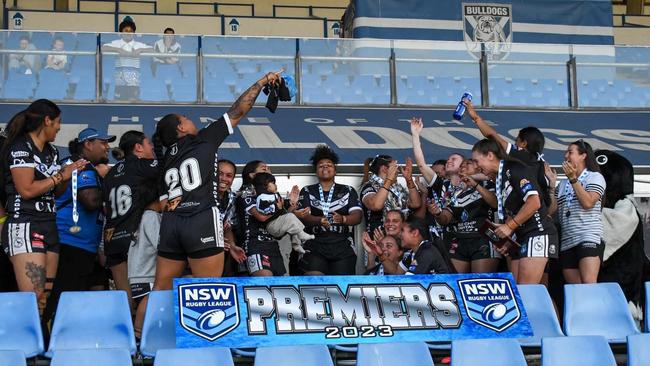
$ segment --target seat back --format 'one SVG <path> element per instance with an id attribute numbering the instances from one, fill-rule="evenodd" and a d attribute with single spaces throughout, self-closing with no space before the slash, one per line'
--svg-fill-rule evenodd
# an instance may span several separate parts
<path id="1" fill-rule="evenodd" d="M 22 351 L 18 350 L 0 350 L 0 365 L 22 366 L 26 366 L 26 361 L 25 356 Z"/>
<path id="2" fill-rule="evenodd" d="M 553 337 L 564 336 L 557 317 L 553 303 L 547 290 L 544 285 L 518 285 L 518 289 L 529 321 L 534 333 L 533 337 L 519 339 L 521 345 L 530 347 L 535 346 L 540 347 L 542 337 Z"/>
<path id="3" fill-rule="evenodd" d="M 579 365 L 602 366 L 615 366 L 616 362 L 606 338 L 602 336 L 570 336 L 568 337 L 550 337 L 542 339 L 542 366 L 561 365 Z"/>
<path id="4" fill-rule="evenodd" d="M 643 321 L 645 325 L 645 330 L 646 332 L 650 332 L 650 320 L 648 320 L 648 316 L 650 316 L 650 282 L 646 282 L 645 285 L 645 313 L 643 317 Z"/>
<path id="5" fill-rule="evenodd" d="M 394 343 L 361 344 L 358 346 L 357 359 L 357 366 L 383 366 L 410 365 L 433 366 L 434 364 L 427 346 L 425 342 L 401 343 L 398 342 Z"/>
<path id="6" fill-rule="evenodd" d="M 61 350 L 56 352 L 52 358 L 50 366 L 76 366 L 81 365 L 104 366 L 132 366 L 132 359 L 127 349 L 82 349 L 80 350 Z"/>
<path id="7" fill-rule="evenodd" d="M 624 343 L 628 335 L 639 333 L 629 310 L 627 301 L 618 283 L 598 283 L 591 284 L 565 285 L 564 333 L 568 336 L 595 335 L 601 335 L 607 338 L 610 343 Z"/>
<path id="8" fill-rule="evenodd" d="M 628 366 L 637 366 L 650 365 L 650 352 L 648 352 L 650 349 L 650 334 L 637 334 L 635 335 L 631 335 L 627 337 L 627 352 L 628 356 L 627 363 Z"/>
<path id="9" fill-rule="evenodd" d="M 527 364 L 519 343 L 516 339 L 472 339 L 468 340 L 460 340 L 452 341 L 451 366 L 468 366 L 472 365 L 491 366 L 509 365 L 510 366 L 526 366 Z"/>
<path id="10" fill-rule="evenodd" d="M 327 346 L 323 345 L 303 345 L 299 346 L 258 347 L 256 351 L 254 366 L 333 366 L 333 362 Z"/>
<path id="11" fill-rule="evenodd" d="M 32 357 L 44 353 L 44 344 L 41 326 L 39 320 L 39 315 L 36 297 L 33 292 L 9 292 L 7 293 L 0 293 L 0 334 L 5 335 L 0 337 L 0 350 L 19 350 L 25 355 L 22 357 Z"/>
<path id="12" fill-rule="evenodd" d="M 175 323 L 173 297 L 173 293 L 170 289 L 166 291 L 153 291 L 149 293 L 145 316 L 142 329 L 142 334 L 140 346 L 140 350 L 143 355 L 149 357 L 155 356 L 157 351 L 161 349 L 169 349 L 176 348 L 175 337 Z"/>
<path id="13" fill-rule="evenodd" d="M 106 349 L 119 348 L 128 350 L 133 355 L 136 349 L 134 333 L 126 291 L 88 291 L 86 292 L 65 292 L 61 295 L 52 331 L 49 348 L 47 354 L 50 358 L 54 352 L 61 350 L 96 349 Z"/>
<path id="14" fill-rule="evenodd" d="M 210 347 L 208 348 L 169 349 L 162 349 L 157 352 L 155 357 L 154 366 L 197 365 L 209 365 L 230 366 L 234 365 L 232 355 L 229 349 L 224 347 Z"/>

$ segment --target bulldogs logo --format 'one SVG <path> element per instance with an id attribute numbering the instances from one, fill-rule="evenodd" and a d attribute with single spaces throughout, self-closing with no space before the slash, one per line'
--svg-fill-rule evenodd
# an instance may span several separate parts
<path id="1" fill-rule="evenodd" d="M 236 328 L 239 324 L 239 313 L 238 309 L 236 288 L 234 284 L 212 283 L 197 283 L 193 284 L 178 285 L 180 323 L 183 328 L 192 333 L 210 341 L 213 341 L 223 336 Z"/>
<path id="2" fill-rule="evenodd" d="M 489 61 L 494 60 L 502 60 L 507 57 L 510 51 L 512 42 L 512 12 L 511 5 L 499 4 L 489 4 L 473 3 L 471 4 L 463 4 L 463 19 L 464 39 L 469 53 L 478 60 L 481 55 L 481 48 L 484 46 Z"/>
<path id="3" fill-rule="evenodd" d="M 521 315 L 520 311 L 509 281 L 505 279 L 470 279 L 458 281 L 459 286 L 468 317 L 475 322 L 481 325 L 497 332 L 501 332 L 507 329 L 514 324 L 520 319 Z"/>

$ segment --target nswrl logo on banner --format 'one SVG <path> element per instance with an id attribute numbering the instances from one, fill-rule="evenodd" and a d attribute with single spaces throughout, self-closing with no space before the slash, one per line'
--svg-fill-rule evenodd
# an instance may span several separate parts
<path id="1" fill-rule="evenodd" d="M 338 344 L 423 341 L 448 341 L 454 339 L 481 338 L 520 338 L 533 336 L 511 274 L 482 274 L 391 276 L 329 276 L 325 278 L 312 277 L 234 278 L 174 278 L 177 347 L 252 347 L 309 344 Z"/>
<path id="2" fill-rule="evenodd" d="M 212 341 L 226 334 L 236 328 L 239 324 L 239 317 L 236 288 L 234 284 L 212 283 L 199 283 L 197 284 L 186 284 L 178 286 L 180 324 L 183 328 L 192 333 L 208 340 Z"/>
<path id="3" fill-rule="evenodd" d="M 509 281 L 504 279 L 470 279 L 458 281 L 467 314 L 470 319 L 486 327 L 495 331 L 500 332 L 512 326 L 521 316 L 520 311 Z"/>

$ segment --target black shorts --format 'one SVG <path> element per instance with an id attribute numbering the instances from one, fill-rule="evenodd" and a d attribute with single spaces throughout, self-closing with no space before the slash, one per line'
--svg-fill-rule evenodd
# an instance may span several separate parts
<path id="1" fill-rule="evenodd" d="M 131 291 L 131 295 L 136 308 L 142 300 L 152 291 L 153 287 L 153 283 L 132 283 L 130 285 Z"/>
<path id="2" fill-rule="evenodd" d="M 183 216 L 170 212 L 163 212 L 160 230 L 160 242 L 158 248 L 158 255 L 165 258 L 175 260 L 184 260 L 188 258 L 198 259 L 216 255 L 224 251 L 223 234 L 219 212 L 217 207 L 213 207 L 190 216 Z"/>
<path id="3" fill-rule="evenodd" d="M 602 263 L 605 247 L 604 243 L 583 242 L 569 249 L 565 250 L 560 253 L 560 261 L 563 269 L 578 269 L 580 260 L 587 257 L 598 257 Z"/>
<path id="4" fill-rule="evenodd" d="M 20 222 L 13 222 L 8 219 L 2 229 L 2 245 L 5 252 L 9 257 L 20 254 L 29 253 L 43 253 L 50 252 L 59 253 L 59 237 L 55 220 L 42 221 Z"/>
<path id="5" fill-rule="evenodd" d="M 248 275 L 260 270 L 268 270 L 272 272 L 274 276 L 283 276 L 286 272 L 284 263 L 284 259 L 280 251 L 278 241 L 252 241 L 248 244 L 246 253 L 247 257 L 245 264 Z"/>
<path id="6" fill-rule="evenodd" d="M 327 275 L 353 275 L 357 272 L 355 270 L 357 257 L 353 247 L 353 241 L 351 237 L 348 237 L 336 242 L 326 242 L 318 241 L 318 239 L 307 241 L 304 246 L 306 252 L 299 261 L 299 266 L 302 271 L 307 272 L 317 271 Z"/>
<path id="7" fill-rule="evenodd" d="M 134 236 L 132 233 L 123 235 L 117 238 L 113 237 L 111 229 L 105 229 L 104 234 L 104 253 L 106 257 L 106 266 L 110 268 L 127 261 L 129 249 L 133 242 Z"/>
<path id="8" fill-rule="evenodd" d="M 498 254 L 494 249 L 490 241 L 485 237 L 472 237 L 458 238 L 451 241 L 451 245 L 449 249 L 450 258 L 460 261 L 469 262 L 476 260 L 485 259 L 500 258 Z"/>
<path id="9" fill-rule="evenodd" d="M 517 236 L 516 240 L 521 246 L 520 252 L 512 254 L 511 259 L 518 259 L 527 257 L 530 258 L 558 258 L 559 246 L 559 242 L 557 233 L 554 228 L 544 232 L 533 231 L 522 236 Z"/>

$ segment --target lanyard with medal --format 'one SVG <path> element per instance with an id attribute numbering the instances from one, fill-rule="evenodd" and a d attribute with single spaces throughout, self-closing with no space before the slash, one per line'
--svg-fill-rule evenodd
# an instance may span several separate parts
<path id="1" fill-rule="evenodd" d="M 73 226 L 69 227 L 69 232 L 73 234 L 79 233 L 82 227 L 78 226 L 79 216 L 77 205 L 78 205 L 78 198 L 77 200 L 78 192 L 78 170 L 76 169 L 72 171 L 71 178 L 72 203 L 73 205 L 72 212 Z"/>
<path id="2" fill-rule="evenodd" d="M 566 214 L 565 212 L 566 217 L 570 217 L 571 213 L 570 209 L 571 201 L 572 201 L 574 196 L 575 196 L 575 191 L 572 186 L 572 185 L 568 179 L 566 181 L 564 190 L 566 195 L 565 206 L 566 204 Z M 577 179 L 577 180 L 581 185 L 583 182 L 585 180 L 588 174 L 588 170 L 586 168 L 580 175 Z"/>
<path id="3" fill-rule="evenodd" d="M 497 218 L 500 223 L 504 223 L 505 218 L 504 211 L 504 207 L 502 187 L 502 177 L 504 165 L 504 160 L 500 160 L 495 184 L 496 186 L 495 192 L 496 190 L 497 204 L 498 208 L 497 209 Z"/>
<path id="4" fill-rule="evenodd" d="M 323 216 L 327 218 L 327 219 L 330 223 L 331 226 L 332 222 L 332 218 L 329 211 L 333 196 L 335 186 L 334 182 L 331 187 L 329 192 L 327 201 L 325 201 L 324 195 L 324 191 L 322 186 L 319 182 L 319 189 L 320 199 L 322 207 Z"/>

